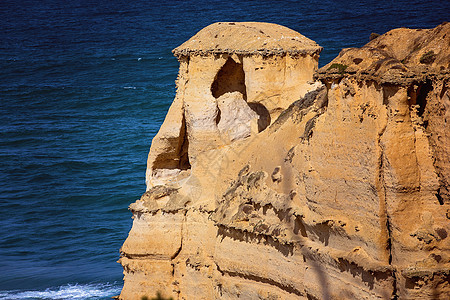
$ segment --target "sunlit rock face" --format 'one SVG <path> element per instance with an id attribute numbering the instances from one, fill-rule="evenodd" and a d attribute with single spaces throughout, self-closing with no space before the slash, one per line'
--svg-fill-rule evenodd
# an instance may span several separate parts
<path id="1" fill-rule="evenodd" d="M 158 295 L 180 299 L 444 299 L 449 293 L 449 226 L 450 136 L 449 62 L 450 23 L 426 30 L 396 29 L 378 37 L 360 49 L 344 49 L 338 57 L 325 67 L 317 70 L 318 55 L 322 49 L 316 43 L 285 27 L 266 23 L 215 23 L 202 30 L 174 51 L 180 63 L 176 97 L 159 132 L 152 141 L 147 167 L 147 192 L 130 207 L 134 219 L 131 231 L 121 250 L 125 278 L 120 299 L 152 298 Z"/>
<path id="2" fill-rule="evenodd" d="M 205 28 L 173 51 L 180 63 L 176 97 L 158 134 L 153 140 L 148 160 L 147 177 L 147 188 L 188 176 L 200 153 L 229 145 L 233 142 L 257 135 L 269 126 L 290 104 L 318 86 L 312 82 L 313 74 L 317 69 L 319 53 L 323 49 L 314 42 L 294 31 L 279 25 L 264 23 L 215 23 Z"/>

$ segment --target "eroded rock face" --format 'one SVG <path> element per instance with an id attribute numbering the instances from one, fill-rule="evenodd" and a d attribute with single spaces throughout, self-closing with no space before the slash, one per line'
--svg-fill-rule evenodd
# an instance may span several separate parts
<path id="1" fill-rule="evenodd" d="M 348 49 L 315 74 L 320 47 L 301 35 L 278 25 L 262 23 L 217 23 L 206 28 L 174 51 L 180 62 L 177 95 L 159 132 L 152 142 L 147 169 L 147 191 L 140 200 L 130 206 L 134 218 L 133 227 L 121 250 L 125 279 L 120 299 L 139 299 L 143 296 L 153 297 L 157 293 L 177 299 L 444 299 L 449 294 L 450 258 L 448 233 L 450 229 L 449 168 L 449 47 L 450 27 L 447 23 L 430 30 L 396 29 L 373 40 L 361 49 Z"/>
<path id="2" fill-rule="evenodd" d="M 256 135 L 270 125 L 291 103 L 317 87 L 312 81 L 313 74 L 317 69 L 319 53 L 322 49 L 316 43 L 300 34 L 285 27 L 273 24 L 247 22 L 249 23 L 216 23 L 206 27 L 189 40 L 173 51 L 180 61 L 180 68 L 177 83 L 177 95 L 157 136 L 153 139 L 148 161 L 146 181 L 148 189 L 159 184 L 164 184 L 178 177 L 185 178 L 194 163 L 199 153 L 227 145 L 234 141 Z"/>

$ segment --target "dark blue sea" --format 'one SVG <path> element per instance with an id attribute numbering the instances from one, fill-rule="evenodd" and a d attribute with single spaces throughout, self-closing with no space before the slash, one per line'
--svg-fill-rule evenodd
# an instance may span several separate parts
<path id="1" fill-rule="evenodd" d="M 178 63 L 170 51 L 210 23 L 220 21 L 260 21 L 277 23 L 291 28 L 314 40 L 324 47 L 320 61 L 321 66 L 327 63 L 345 47 L 359 47 L 367 43 L 371 32 L 382 33 L 397 27 L 430 28 L 450 19 L 450 5 L 448 1 L 256 1 L 214 0 L 202 1 L 46 0 L 0 0 L 0 299 L 107 299 L 119 293 L 122 285 L 122 267 L 118 264 L 119 250 L 132 225 L 131 214 L 127 209 L 145 190 L 144 179 L 147 155 L 152 138 L 157 132 L 174 97 Z"/>

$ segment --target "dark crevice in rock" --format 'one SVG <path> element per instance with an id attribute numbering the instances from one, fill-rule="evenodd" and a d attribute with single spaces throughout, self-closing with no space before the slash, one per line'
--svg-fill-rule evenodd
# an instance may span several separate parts
<path id="1" fill-rule="evenodd" d="M 178 256 L 181 251 L 183 246 L 183 242 L 181 238 L 181 241 L 180 246 L 176 251 L 170 258 L 172 260 L 173 260 Z"/>
<path id="2" fill-rule="evenodd" d="M 390 217 L 387 213 L 386 220 L 386 225 L 388 232 L 388 236 L 387 245 L 389 253 L 389 265 L 393 266 L 392 265 L 393 254 L 392 251 L 392 229 L 390 221 Z M 393 284 L 393 288 L 391 298 L 393 300 L 397 300 L 399 296 L 398 297 L 397 284 L 397 276 L 395 268 L 394 268 L 392 272 Z"/>
<path id="3" fill-rule="evenodd" d="M 187 134 L 187 130 L 185 117 L 183 116 L 181 136 L 183 137 L 183 141 L 180 148 L 179 157 L 179 169 L 183 170 L 187 170 L 192 168 L 191 167 L 188 154 L 189 142 Z"/>
<path id="4" fill-rule="evenodd" d="M 378 164 L 376 188 L 380 203 L 380 221 L 385 223 L 386 244 L 386 248 L 388 256 L 388 261 L 389 265 L 393 267 L 392 275 L 393 279 L 393 282 L 391 299 L 398 299 L 397 286 L 397 279 L 395 269 L 392 265 L 393 256 L 392 245 L 392 227 L 388 210 L 388 202 L 387 198 L 385 177 L 384 173 L 386 156 L 385 155 L 385 150 L 382 142 L 382 138 L 386 130 L 387 124 L 378 132 L 377 143 L 379 149 Z M 388 105 L 389 103 L 389 99 L 397 93 L 399 87 L 392 85 L 383 85 L 383 104 Z"/>
<path id="5" fill-rule="evenodd" d="M 386 225 L 388 233 L 387 246 L 389 253 L 389 258 L 388 262 L 391 266 L 392 262 L 392 236 L 390 220 L 389 215 L 387 215 L 386 220 Z"/>
<path id="6" fill-rule="evenodd" d="M 410 85 L 407 90 L 409 99 L 410 99 L 410 105 L 418 105 L 418 117 L 422 117 L 425 111 L 427 104 L 427 98 L 429 94 L 433 89 L 432 81 L 428 78 L 426 81 L 419 83 L 416 82 Z"/>
<path id="7" fill-rule="evenodd" d="M 392 263 L 393 258 L 392 243 L 392 227 L 390 219 L 390 216 L 387 210 L 387 201 L 386 188 L 384 178 L 384 174 L 383 167 L 384 169 L 383 160 L 384 152 L 383 150 L 382 157 L 380 167 L 381 169 L 382 167 L 381 176 L 382 181 L 384 196 L 384 206 L 386 222 L 385 224 L 387 232 L 387 238 L 386 245 L 388 253 L 388 261 L 389 265 L 393 266 Z M 391 299 L 394 300 L 398 299 L 397 286 L 397 279 L 395 267 L 394 268 L 392 272 L 393 283 Z"/>
<path id="8" fill-rule="evenodd" d="M 217 110 L 216 120 L 215 118 L 216 125 L 218 125 L 221 119 L 221 111 L 219 107 L 217 107 L 218 111 Z"/>
<path id="9" fill-rule="evenodd" d="M 438 189 L 437 193 L 435 195 L 440 205 L 443 205 L 444 203 L 443 197 L 442 197 L 440 193 L 441 191 L 441 189 Z"/>
<path id="10" fill-rule="evenodd" d="M 186 214 L 187 216 L 187 211 L 185 211 L 184 214 L 184 220 L 181 227 L 181 233 L 180 246 L 171 257 L 170 259 L 173 260 L 179 255 L 183 247 L 183 229 L 186 223 L 187 219 Z"/>
<path id="11" fill-rule="evenodd" d="M 422 116 L 425 110 L 427 103 L 427 97 L 429 93 L 433 90 L 432 82 L 428 79 L 425 83 L 419 86 L 417 93 L 417 99 L 416 101 L 419 106 L 418 115 Z"/>
<path id="12" fill-rule="evenodd" d="M 399 295 L 397 287 L 397 276 L 395 268 L 392 273 L 393 281 L 393 289 L 391 299 L 393 300 L 397 300 L 399 299 Z"/>

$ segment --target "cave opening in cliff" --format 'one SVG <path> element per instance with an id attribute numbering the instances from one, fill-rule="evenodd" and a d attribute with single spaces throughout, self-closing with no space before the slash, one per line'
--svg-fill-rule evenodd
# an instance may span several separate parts
<path id="1" fill-rule="evenodd" d="M 230 56 L 219 71 L 216 76 L 211 86 L 211 91 L 214 97 L 218 98 L 226 93 L 233 92 L 240 92 L 243 96 L 245 101 L 247 97 L 246 92 L 245 79 L 245 75 L 242 63 L 237 63 Z"/>
<path id="2" fill-rule="evenodd" d="M 218 72 L 211 86 L 211 93 L 216 99 L 227 93 L 238 92 L 242 95 L 243 99 L 247 102 L 247 94 L 245 82 L 245 74 L 243 64 L 235 61 L 230 55 L 224 64 Z M 258 132 L 262 131 L 270 125 L 271 119 L 269 111 L 263 104 L 255 102 L 251 102 L 247 105 L 258 115 Z M 216 118 L 216 124 L 220 123 L 222 113 L 219 108 Z"/>

